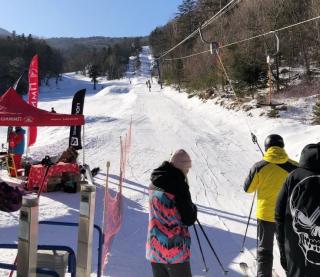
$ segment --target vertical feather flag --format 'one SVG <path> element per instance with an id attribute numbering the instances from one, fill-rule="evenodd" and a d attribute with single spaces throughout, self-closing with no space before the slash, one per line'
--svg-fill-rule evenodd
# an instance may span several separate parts
<path id="1" fill-rule="evenodd" d="M 85 95 L 86 91 L 86 89 L 81 89 L 83 90 L 80 90 L 74 95 L 72 103 L 72 107 L 71 114 L 83 114 L 84 102 Z M 81 126 L 72 126 L 70 127 L 69 146 L 73 146 L 76 150 L 82 149 L 81 136 Z"/>
<path id="2" fill-rule="evenodd" d="M 37 107 L 38 103 L 39 92 L 38 71 L 38 55 L 35 55 L 32 60 L 30 64 L 28 77 L 29 81 L 28 102 L 31 106 Z M 37 134 L 37 127 L 29 127 L 28 132 L 28 147 L 32 145 L 36 142 Z"/>

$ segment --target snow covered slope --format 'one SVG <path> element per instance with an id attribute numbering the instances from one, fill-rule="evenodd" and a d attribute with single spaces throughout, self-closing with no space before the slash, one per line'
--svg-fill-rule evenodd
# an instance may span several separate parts
<path id="1" fill-rule="evenodd" d="M 124 277 L 151 276 L 151 267 L 145 259 L 145 246 L 148 216 L 148 187 L 151 170 L 159 165 L 164 160 L 169 159 L 172 152 L 179 148 L 183 148 L 191 154 L 193 166 L 189 174 L 189 181 L 193 200 L 198 206 L 200 220 L 224 266 L 229 270 L 229 276 L 241 276 L 238 263 L 245 261 L 252 265 L 254 260 L 256 240 L 256 223 L 253 219 L 250 224 L 246 246 L 248 251 L 243 254 L 239 253 L 253 196 L 244 193 L 242 187 L 245 178 L 254 162 L 260 159 L 261 155 L 257 148 L 251 141 L 249 129 L 256 134 L 262 146 L 266 134 L 279 133 L 284 137 L 288 154 L 294 159 L 298 159 L 303 146 L 308 143 L 320 141 L 320 126 L 306 126 L 293 119 L 269 119 L 258 117 L 247 117 L 241 112 L 228 111 L 209 102 L 205 103 L 195 98 L 188 99 L 186 94 L 180 93 L 169 87 L 160 88 L 154 79 L 150 93 L 145 83 L 150 76 L 151 55 L 148 47 L 144 47 L 140 57 L 142 64 L 141 71 L 131 75 L 131 84 L 127 78 L 116 81 L 101 80 L 98 86 L 100 91 L 93 91 L 90 80 L 72 73 L 64 75 L 62 81 L 57 86 L 52 82 L 51 86 L 41 88 L 41 93 L 39 107 L 48 110 L 53 106 L 57 112 L 70 113 L 72 96 L 78 89 L 88 88 L 84 111 L 86 117 L 85 138 L 85 160 L 92 168 L 98 166 L 103 170 L 96 176 L 97 192 L 96 223 L 101 225 L 102 217 L 102 197 L 107 161 L 111 161 L 111 183 L 115 183 L 119 172 L 119 137 L 125 133 L 132 117 L 133 121 L 132 148 L 128 163 L 126 180 L 124 184 L 124 214 L 123 225 L 112 246 L 112 253 L 107 269 L 107 276 Z M 43 193 L 40 203 L 40 219 L 78 222 L 79 194 L 56 193 Z M 68 145 L 69 128 L 65 127 L 38 128 L 38 141 L 30 150 L 30 155 L 36 158 L 42 158 L 46 155 L 56 155 L 62 152 Z M 192 235 L 192 252 L 191 265 L 194 276 L 223 276 L 218 264 L 207 245 L 204 238 L 200 235 L 206 258 L 210 271 L 206 273 L 202 271 L 203 267 L 199 249 L 192 228 L 190 228 Z M 75 247 L 77 232 L 69 228 L 52 228 L 40 226 L 40 243 L 57 244 L 67 244 Z M 0 212 L 0 243 L 11 243 L 17 240 L 17 227 L 18 213 L 8 214 Z M 16 254 L 9 251 L 0 251 L 0 261 L 13 261 Z M 275 267 L 280 276 L 285 276 L 279 265 L 277 247 L 275 247 Z M 96 256 L 93 269 L 96 271 Z"/>

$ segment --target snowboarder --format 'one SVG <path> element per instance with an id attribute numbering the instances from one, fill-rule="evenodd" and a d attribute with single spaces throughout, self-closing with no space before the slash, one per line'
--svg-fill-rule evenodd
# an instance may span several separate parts
<path id="1" fill-rule="evenodd" d="M 151 263 L 154 277 L 192 277 L 189 260 L 190 256 L 190 245 L 191 241 L 188 226 L 192 225 L 196 220 L 197 216 L 197 208 L 192 202 L 187 179 L 188 172 L 191 167 L 191 158 L 185 150 L 181 149 L 175 152 L 169 161 L 164 161 L 161 166 L 153 170 L 151 177 L 151 184 L 149 188 L 149 200 L 150 207 L 148 233 L 146 249 L 146 257 Z"/>
<path id="2" fill-rule="evenodd" d="M 21 169 L 21 159 L 24 152 L 25 144 L 25 130 L 19 126 L 17 126 L 16 128 L 15 126 L 15 131 L 12 131 L 9 135 L 9 152 L 12 156 L 15 166 L 16 170 Z M 16 172 L 13 171 L 15 170 L 10 170 L 9 174 L 13 177 L 16 177 Z"/>
<path id="3" fill-rule="evenodd" d="M 265 153 L 262 160 L 254 164 L 244 184 L 244 188 L 245 192 L 250 193 L 257 191 L 257 197 L 258 201 L 256 214 L 257 218 L 257 234 L 258 238 L 257 261 L 257 277 L 272 277 L 273 253 L 273 245 L 275 230 L 275 206 L 278 194 L 282 186 L 287 175 L 297 167 L 297 163 L 289 159 L 287 154 L 284 149 L 284 142 L 282 137 L 276 134 L 272 134 L 266 137 L 264 144 L 265 146 Z"/>
<path id="4" fill-rule="evenodd" d="M 320 207 L 320 143 L 306 145 L 301 154 L 298 169 L 294 170 L 287 178 L 281 191 L 278 198 L 275 214 L 278 244 L 279 244 L 281 264 L 286 272 L 288 277 L 316 277 L 320 276 Z"/>
<path id="5" fill-rule="evenodd" d="M 55 107 L 51 107 L 51 113 L 56 113 L 56 112 L 54 108 Z"/>

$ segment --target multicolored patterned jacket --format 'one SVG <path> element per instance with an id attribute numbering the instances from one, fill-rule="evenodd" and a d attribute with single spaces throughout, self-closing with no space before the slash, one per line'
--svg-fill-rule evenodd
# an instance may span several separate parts
<path id="1" fill-rule="evenodd" d="M 149 189 L 150 208 L 148 232 L 146 251 L 146 258 L 151 262 L 169 264 L 183 263 L 189 261 L 191 240 L 187 225 L 193 224 L 197 216 L 197 211 L 196 206 L 192 203 L 188 185 L 185 177 L 181 171 L 173 166 L 168 162 L 164 162 L 160 167 L 154 170 L 151 176 L 152 183 Z"/>

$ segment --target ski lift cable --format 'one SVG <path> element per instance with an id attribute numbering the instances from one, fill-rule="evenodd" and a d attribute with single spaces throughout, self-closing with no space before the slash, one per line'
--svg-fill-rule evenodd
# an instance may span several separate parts
<path id="1" fill-rule="evenodd" d="M 214 41 L 209 41 L 205 40 L 202 34 L 201 28 L 200 26 L 199 31 L 200 37 L 203 43 L 211 45 L 210 46 L 210 53 L 216 55 L 222 68 L 224 73 L 233 93 L 239 102 L 240 99 L 236 93 L 233 85 L 232 84 L 231 80 L 219 54 L 219 43 Z M 247 118 L 243 110 L 241 110 L 243 114 L 244 120 L 251 135 L 252 143 L 257 144 L 262 154 L 263 154 L 259 145 L 257 139 L 256 135 L 253 132 L 247 120 Z M 277 35 L 274 33 L 276 37 L 277 49 L 276 55 L 279 51 L 280 43 Z"/>
<path id="2" fill-rule="evenodd" d="M 226 48 L 231 46 L 249 41 L 255 39 L 269 35 L 273 34 L 276 35 L 276 33 L 287 29 L 291 28 L 316 20 L 320 19 L 320 15 L 291 25 L 290 25 L 274 30 L 269 31 L 265 33 L 254 36 L 244 39 L 233 42 L 221 46 L 217 49 L 221 49 Z M 210 50 L 200 52 L 191 54 L 187 56 L 177 57 L 170 59 L 162 59 L 165 61 L 180 60 L 199 55 L 210 52 Z M 279 42 L 277 40 L 277 48 Z"/>
<path id="3" fill-rule="evenodd" d="M 202 27 L 203 28 L 204 28 L 211 24 L 217 17 L 218 16 L 220 16 L 227 12 L 229 10 L 235 7 L 241 0 L 234 0 L 236 1 L 231 1 L 224 7 L 215 15 L 208 20 L 203 22 Z"/>
<path id="4" fill-rule="evenodd" d="M 232 0 L 221 9 L 213 16 L 209 19 L 203 23 L 202 28 L 204 28 L 211 24 L 214 20 L 221 16 L 226 12 L 227 12 L 230 7 L 232 8 L 242 0 Z M 185 42 L 196 35 L 198 33 L 198 29 L 189 34 L 185 39 L 184 39 L 174 46 L 168 50 L 166 51 L 157 58 L 155 59 L 161 59 L 167 55 Z"/>
<path id="5" fill-rule="evenodd" d="M 232 84 L 231 80 L 223 63 L 218 51 L 218 48 L 216 48 L 215 51 L 215 53 L 217 57 L 225 75 L 231 88 L 233 93 L 239 102 L 240 99 L 236 93 L 233 85 Z M 244 120 L 251 135 L 252 141 L 255 145 L 257 141 L 256 136 L 253 132 L 252 128 L 251 128 L 249 123 L 247 119 L 247 116 L 245 115 L 243 110 L 241 108 L 241 111 L 243 115 Z"/>
<path id="6" fill-rule="evenodd" d="M 165 59 L 162 61 L 169 61 L 178 60 L 185 59 L 195 56 L 210 52 L 210 50 L 204 50 L 204 51 L 197 53 L 192 54 L 179 58 Z"/>
<path id="7" fill-rule="evenodd" d="M 320 15 L 306 20 L 290 25 L 274 30 L 268 32 L 263 34 L 258 35 L 245 39 L 231 43 L 225 45 L 220 48 L 223 48 L 228 47 L 233 45 L 241 43 L 254 39 L 278 32 L 301 25 L 315 20 L 320 19 Z"/>

